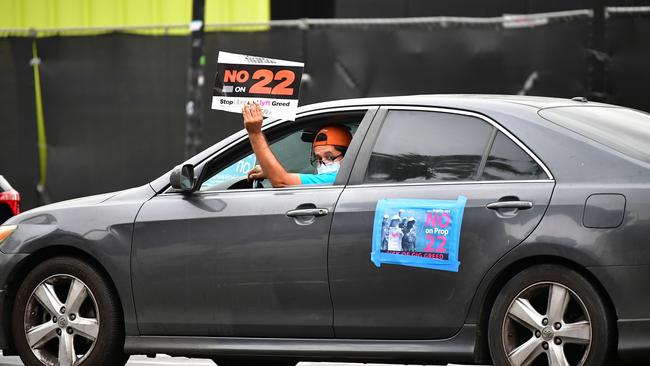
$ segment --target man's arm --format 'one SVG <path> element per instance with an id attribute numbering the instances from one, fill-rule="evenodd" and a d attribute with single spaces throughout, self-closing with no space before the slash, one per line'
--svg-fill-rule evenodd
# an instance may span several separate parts
<path id="1" fill-rule="evenodd" d="M 273 187 L 282 187 L 302 184 L 298 174 L 288 173 L 274 155 L 269 146 L 261 129 L 263 118 L 261 109 L 257 103 L 245 105 L 242 111 L 244 122 L 244 127 L 248 132 L 251 145 L 259 163 L 266 177 L 270 180 Z"/>

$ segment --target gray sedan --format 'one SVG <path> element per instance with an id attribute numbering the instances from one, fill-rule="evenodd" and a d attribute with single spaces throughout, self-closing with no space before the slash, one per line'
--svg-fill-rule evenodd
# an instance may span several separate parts
<path id="1" fill-rule="evenodd" d="M 592 365 L 650 359 L 650 149 L 650 115 L 638 111 L 584 100 L 505 96 L 408 96 L 337 101 L 300 107 L 296 121 L 266 120 L 263 129 L 272 150 L 288 172 L 313 173 L 311 146 L 318 128 L 333 123 L 347 127 L 354 136 L 333 184 L 273 188 L 267 181 L 247 181 L 246 172 L 256 164 L 244 130 L 233 135 L 141 187 L 48 205 L 22 213 L 0 226 L 0 346 L 6 354 L 18 354 L 26 366 L 123 365 L 131 354 L 161 354 L 209 358 L 221 365 L 287 365 L 302 361 L 331 361 L 393 363 L 491 363 L 498 365 Z"/>

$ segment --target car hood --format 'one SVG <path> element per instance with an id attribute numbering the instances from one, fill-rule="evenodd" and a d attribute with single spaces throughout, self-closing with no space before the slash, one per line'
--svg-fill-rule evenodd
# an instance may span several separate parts
<path id="1" fill-rule="evenodd" d="M 109 201 L 116 201 L 123 198 L 131 200 L 141 195 L 143 201 L 147 200 L 155 193 L 148 184 L 140 187 L 132 188 L 119 191 L 94 195 L 62 201 L 38 207 L 24 212 L 7 220 L 4 225 L 18 224 L 35 216 L 41 215 L 48 212 L 64 210 L 74 208 L 93 206 Z"/>

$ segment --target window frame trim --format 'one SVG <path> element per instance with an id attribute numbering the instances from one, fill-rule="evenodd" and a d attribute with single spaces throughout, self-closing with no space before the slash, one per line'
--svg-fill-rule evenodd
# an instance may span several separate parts
<path id="1" fill-rule="evenodd" d="M 447 183 L 456 184 L 478 183 L 481 182 L 488 183 L 501 182 L 555 182 L 555 177 L 541 159 L 515 136 L 493 119 L 480 113 L 464 110 L 440 107 L 415 106 L 395 105 L 383 105 L 380 106 L 367 134 L 364 143 L 359 152 L 349 180 L 348 186 L 371 186 L 408 185 L 422 185 Z M 521 149 L 540 166 L 547 176 L 547 179 L 522 180 L 504 180 L 442 181 L 402 183 L 397 182 L 377 183 L 365 183 L 365 176 L 373 149 L 389 112 L 394 110 L 417 111 L 447 113 L 472 117 L 482 120 L 492 126 L 497 132 L 494 137 L 501 132 Z"/>
<path id="2" fill-rule="evenodd" d="M 204 197 L 208 197 L 218 195 L 242 193 L 262 192 L 271 193 L 277 192 L 278 193 L 287 193 L 292 191 L 310 189 L 337 189 L 342 190 L 346 187 L 342 185 L 335 186 L 337 185 L 303 185 L 278 188 L 271 187 L 265 188 L 251 188 L 227 190 L 201 191 L 196 191 L 191 193 L 191 196 Z M 170 196 L 187 195 L 180 192 L 165 192 L 158 195 L 166 197 Z"/>

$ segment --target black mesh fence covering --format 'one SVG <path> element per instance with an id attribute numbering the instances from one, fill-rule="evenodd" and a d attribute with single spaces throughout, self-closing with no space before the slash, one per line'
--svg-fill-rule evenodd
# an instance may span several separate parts
<path id="1" fill-rule="evenodd" d="M 606 58 L 605 63 L 607 65 L 606 78 L 609 91 L 608 101 L 614 104 L 623 105 L 643 110 L 650 111 L 650 12 L 643 14 L 611 14 L 606 21 L 606 39 L 607 55 L 601 55 Z"/>
<path id="2" fill-rule="evenodd" d="M 423 93 L 494 93 L 544 95 L 570 97 L 591 94 L 592 64 L 596 59 L 592 50 L 592 16 L 561 17 L 530 27 L 509 27 L 497 22 L 414 24 L 311 24 L 307 27 L 271 27 L 268 31 L 206 33 L 206 72 L 203 146 L 207 147 L 241 128 L 241 116 L 209 109 L 218 50 L 305 62 L 305 72 L 309 77 L 302 87 L 301 104 L 342 98 Z M 188 37 L 178 36 L 147 36 L 123 34 L 90 36 L 37 38 L 48 148 L 47 189 L 53 201 L 126 188 L 146 183 L 183 161 L 187 94 Z M 39 178 L 33 72 L 30 65 L 32 38 L 0 38 L 0 172 L 22 193 L 24 209 L 37 205 L 35 186 Z M 606 69 L 611 101 L 648 110 L 650 106 L 643 96 L 650 88 L 647 84 L 650 49 L 647 38 L 650 22 L 648 17 L 616 16 L 607 20 L 608 44 L 611 60 Z"/>
<path id="3" fill-rule="evenodd" d="M 569 97 L 586 94 L 588 64 L 586 50 L 592 20 L 586 17 L 568 22 L 560 21 L 541 27 L 515 29 L 492 25 L 454 25 L 432 29 L 425 26 L 372 26 L 366 29 L 351 29 L 344 27 L 321 27 L 310 30 L 307 35 L 307 54 L 306 71 L 313 78 L 301 102 L 308 103 L 321 100 L 386 95 L 434 93 L 489 93 L 516 94 L 524 89 L 527 79 L 531 79 L 527 94 Z"/>
<path id="4" fill-rule="evenodd" d="M 165 171 L 182 157 L 183 145 L 186 89 L 187 39 L 180 37 L 155 37 L 116 34 L 96 37 L 54 37 L 37 40 L 41 67 L 41 80 L 48 147 L 47 187 L 53 200 L 119 189 L 141 184 Z"/>
<path id="5" fill-rule="evenodd" d="M 33 207 L 37 204 L 36 199 L 36 185 L 38 178 L 37 133 L 34 97 L 34 78 L 30 61 L 32 57 L 32 40 L 25 38 L 0 38 L 0 175 L 4 176 L 14 188 L 22 192 L 22 201 L 23 207 Z"/>

